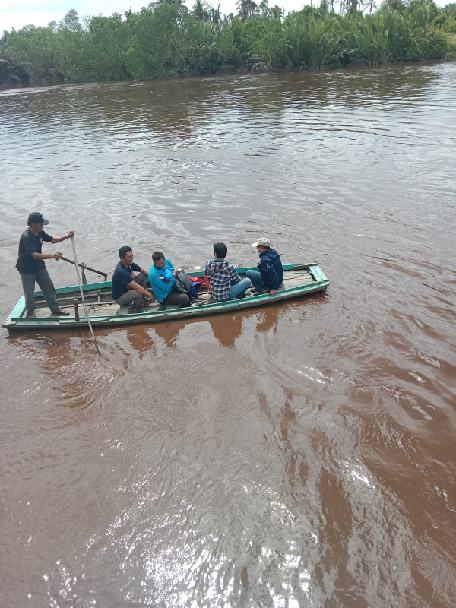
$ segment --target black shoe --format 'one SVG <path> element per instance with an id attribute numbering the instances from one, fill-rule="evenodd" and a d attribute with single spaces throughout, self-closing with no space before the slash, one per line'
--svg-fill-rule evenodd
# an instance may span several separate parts
<path id="1" fill-rule="evenodd" d="M 56 311 L 52 311 L 52 315 L 55 316 L 70 316 L 70 313 L 66 311 L 60 309 Z"/>
<path id="2" fill-rule="evenodd" d="M 28 313 L 27 311 L 26 318 L 36 318 L 36 314 L 35 311 L 29 311 Z"/>

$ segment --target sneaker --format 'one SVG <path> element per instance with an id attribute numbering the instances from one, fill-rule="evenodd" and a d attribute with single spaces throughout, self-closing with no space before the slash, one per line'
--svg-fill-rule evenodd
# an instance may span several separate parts
<path id="1" fill-rule="evenodd" d="M 256 295 L 257 295 L 257 293 L 253 287 L 251 287 L 246 290 L 244 294 L 244 297 L 252 297 Z"/>
<path id="2" fill-rule="evenodd" d="M 55 316 L 70 316 L 70 313 L 66 311 L 60 309 L 56 311 L 52 311 L 52 315 Z"/>

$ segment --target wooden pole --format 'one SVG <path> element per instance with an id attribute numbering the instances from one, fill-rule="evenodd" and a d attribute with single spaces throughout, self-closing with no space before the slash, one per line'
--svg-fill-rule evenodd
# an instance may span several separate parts
<path id="1" fill-rule="evenodd" d="M 94 343 L 97 355 L 100 355 L 100 353 L 97 342 L 90 320 L 88 312 L 85 301 L 83 288 L 80 273 L 76 250 L 74 240 L 74 236 L 71 236 L 71 240 L 73 251 L 74 259 L 74 263 L 77 275 L 83 307 L 86 318 Z"/>
<path id="2" fill-rule="evenodd" d="M 104 277 L 105 281 L 107 278 L 107 273 L 94 269 L 85 265 L 84 263 L 81 263 L 77 265 L 83 270 L 87 270 L 97 274 Z M 62 256 L 58 259 L 60 259 L 71 264 L 75 265 L 75 261 L 71 260 L 70 259 L 63 256 Z"/>

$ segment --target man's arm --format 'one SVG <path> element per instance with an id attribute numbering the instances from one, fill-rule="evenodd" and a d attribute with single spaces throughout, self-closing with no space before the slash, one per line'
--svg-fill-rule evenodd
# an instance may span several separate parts
<path id="1" fill-rule="evenodd" d="M 57 260 L 61 258 L 63 253 L 59 252 L 55 252 L 54 254 L 44 254 L 36 252 L 32 252 L 34 253 L 31 253 L 31 257 L 36 260 L 40 260 L 53 259 Z"/>
<path id="2" fill-rule="evenodd" d="M 207 263 L 204 270 L 204 275 L 210 279 L 212 275 L 210 263 Z"/>
<path id="3" fill-rule="evenodd" d="M 137 264 L 133 262 L 130 266 L 132 271 L 141 273 L 142 274 L 148 277 L 149 276 L 149 272 L 143 269 Z"/>
<path id="4" fill-rule="evenodd" d="M 135 281 L 133 281 L 128 284 L 128 288 L 136 291 L 148 298 L 154 300 L 155 298 L 152 293 L 144 288 L 138 283 Z"/>
<path id="5" fill-rule="evenodd" d="M 174 267 L 165 267 L 163 270 L 163 280 L 167 283 L 168 283 L 176 277 L 178 273 L 179 272 L 174 269 Z"/>
<path id="6" fill-rule="evenodd" d="M 237 284 L 240 280 L 240 278 L 236 270 L 236 268 L 234 264 L 229 265 L 229 272 L 230 284 L 233 285 Z"/>
<path id="7" fill-rule="evenodd" d="M 62 236 L 58 237 L 53 237 L 51 241 L 49 241 L 53 244 L 59 243 L 71 238 L 73 235 L 74 237 L 74 231 L 72 230 L 70 230 L 67 235 Z"/>

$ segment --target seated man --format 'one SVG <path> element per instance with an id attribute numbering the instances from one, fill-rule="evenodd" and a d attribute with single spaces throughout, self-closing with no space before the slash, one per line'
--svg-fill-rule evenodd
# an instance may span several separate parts
<path id="1" fill-rule="evenodd" d="M 128 306 L 135 312 L 142 312 L 147 300 L 152 301 L 154 300 L 152 293 L 146 289 L 147 271 L 141 269 L 141 267 L 133 262 L 134 257 L 131 247 L 124 246 L 119 249 L 119 256 L 120 260 L 116 267 L 112 277 L 112 298 L 121 306 Z M 134 272 L 140 273 L 135 276 Z"/>
<path id="2" fill-rule="evenodd" d="M 269 239 L 262 237 L 256 242 L 252 244 L 252 247 L 256 247 L 258 251 L 260 259 L 258 266 L 258 271 L 250 270 L 246 271 L 246 276 L 250 278 L 257 293 L 262 293 L 267 292 L 272 296 L 276 295 L 278 289 L 282 286 L 283 278 L 283 269 L 279 255 L 276 250 L 271 248 Z"/>
<path id="3" fill-rule="evenodd" d="M 230 263 L 225 259 L 227 254 L 227 246 L 222 242 L 218 242 L 214 244 L 214 258 L 206 263 L 205 272 L 211 286 L 213 301 L 218 302 L 226 301 L 244 296 L 246 290 L 253 284 L 249 278 L 240 279 L 237 273 L 234 265 Z"/>
<path id="4" fill-rule="evenodd" d="M 154 252 L 152 256 L 153 263 L 149 272 L 149 279 L 152 290 L 158 302 L 163 306 L 167 305 L 181 307 L 189 306 L 190 300 L 187 290 L 181 281 L 177 280 L 178 274 L 170 260 L 166 259 L 162 252 Z"/>

